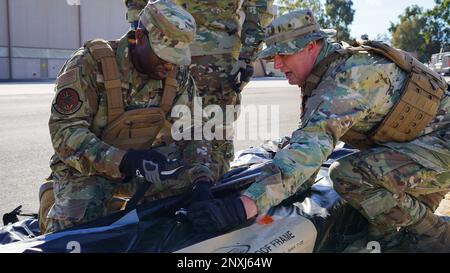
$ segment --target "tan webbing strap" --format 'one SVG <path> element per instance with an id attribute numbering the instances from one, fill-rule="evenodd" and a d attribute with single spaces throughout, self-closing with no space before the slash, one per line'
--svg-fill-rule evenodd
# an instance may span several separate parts
<path id="1" fill-rule="evenodd" d="M 89 49 L 95 60 L 101 63 L 103 75 L 107 98 L 108 110 L 108 122 L 111 122 L 121 115 L 125 111 L 124 108 L 122 94 L 120 75 L 119 69 L 116 61 L 114 52 L 112 48 L 107 41 L 98 39 L 86 43 L 85 46 Z"/>
<path id="2" fill-rule="evenodd" d="M 292 30 L 292 31 L 285 32 L 277 34 L 266 39 L 265 42 L 268 46 L 270 46 L 276 43 L 282 42 L 295 38 L 300 38 L 314 31 L 319 31 L 321 27 L 317 23 L 312 25 Z"/>
<path id="3" fill-rule="evenodd" d="M 358 40 L 357 43 L 359 46 L 352 49 L 355 51 L 360 51 L 364 50 L 370 52 L 374 52 L 387 58 L 394 62 L 394 63 L 407 72 L 411 72 L 413 65 L 420 63 L 408 53 L 389 46 L 386 44 L 381 42 L 375 41 Z"/>
<path id="4" fill-rule="evenodd" d="M 407 72 L 422 73 L 430 76 L 433 82 L 438 85 L 440 89 L 445 89 L 447 84 L 444 78 L 436 72 L 432 70 L 427 67 L 422 63 L 407 52 L 399 50 L 395 48 L 390 47 L 382 42 L 376 41 L 359 41 L 361 44 L 360 49 L 356 48 L 358 50 L 372 51 L 386 57 L 392 61 L 402 69 Z"/>
<path id="5" fill-rule="evenodd" d="M 122 94 L 121 84 L 119 71 L 116 62 L 115 57 L 106 57 L 101 60 L 105 85 L 107 95 L 108 111 L 108 120 L 113 121 L 124 112 L 124 108 Z"/>
<path id="6" fill-rule="evenodd" d="M 160 108 L 167 114 L 171 109 L 179 87 L 178 82 L 176 77 L 178 72 L 178 69 L 173 69 L 165 80 L 164 83 L 164 87 L 163 96 L 161 101 Z"/>

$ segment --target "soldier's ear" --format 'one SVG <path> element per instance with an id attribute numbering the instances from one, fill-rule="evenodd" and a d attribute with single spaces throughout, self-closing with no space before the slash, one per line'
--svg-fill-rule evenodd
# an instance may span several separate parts
<path id="1" fill-rule="evenodd" d="M 308 53 L 312 52 L 315 48 L 316 45 L 314 41 L 309 43 L 308 43 L 306 47 L 305 48 Z"/>
<path id="2" fill-rule="evenodd" d="M 318 50 L 322 50 L 321 49 L 323 46 L 323 40 L 317 40 L 313 42 L 315 48 L 317 48 Z"/>
<path id="3" fill-rule="evenodd" d="M 311 53 L 315 52 L 320 51 L 321 45 L 318 41 L 313 41 L 309 43 L 306 47 L 307 52 Z"/>

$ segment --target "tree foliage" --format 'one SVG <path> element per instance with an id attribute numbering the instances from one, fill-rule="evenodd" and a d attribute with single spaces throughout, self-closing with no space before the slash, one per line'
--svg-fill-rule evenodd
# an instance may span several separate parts
<path id="1" fill-rule="evenodd" d="M 327 18 L 326 17 L 325 10 L 320 0 L 280 0 L 278 1 L 279 5 L 279 15 L 281 15 L 291 11 L 307 8 L 311 9 L 313 11 L 316 18 L 321 25 L 325 23 Z"/>
<path id="2" fill-rule="evenodd" d="M 325 8 L 328 19 L 328 26 L 337 30 L 337 41 L 349 41 L 351 40 L 349 27 L 354 19 L 355 10 L 352 7 L 354 3 L 350 0 L 351 1 L 345 0 L 326 0 Z"/>
<path id="3" fill-rule="evenodd" d="M 280 14 L 283 14 L 287 12 L 304 8 L 310 8 L 315 14 L 315 16 L 322 28 L 332 28 L 337 30 L 337 35 L 336 40 L 341 41 L 349 41 L 351 40 L 349 27 L 354 19 L 355 10 L 352 8 L 353 4 L 352 0 L 326 0 L 324 6 L 320 0 L 280 0 L 279 3 L 280 8 L 279 9 Z"/>
<path id="4" fill-rule="evenodd" d="M 392 35 L 392 44 L 397 47 L 407 51 L 414 52 L 420 60 L 425 62 L 429 60 L 432 54 L 437 53 L 444 44 L 450 42 L 450 0 L 435 0 L 435 6 L 430 10 L 425 11 L 416 5 L 406 8 L 404 12 L 399 16 L 400 22 L 396 24 L 391 23 L 389 30 Z"/>
<path id="5" fill-rule="evenodd" d="M 413 53 L 420 59 L 424 59 L 425 47 L 425 43 L 424 32 L 426 24 L 426 20 L 424 16 L 423 9 L 416 5 L 414 5 L 405 9 L 404 13 L 399 16 L 400 22 L 399 24 L 392 24 L 389 30 L 392 35 L 392 42 L 393 46 L 397 47 L 409 52 Z"/>
<path id="6" fill-rule="evenodd" d="M 428 61 L 433 53 L 437 53 L 444 44 L 450 43 L 450 0 L 434 0 L 435 5 L 431 10 L 426 10 L 416 5 L 408 6 L 403 13 L 399 15 L 399 22 L 391 25 L 388 31 L 392 37 L 392 44 L 396 47 L 415 53 L 418 58 L 422 61 Z M 337 30 L 337 35 L 336 40 L 341 41 L 350 41 L 351 39 L 349 26 L 353 23 L 355 11 L 352 0 L 325 0 L 325 2 L 320 0 L 278 0 L 280 15 L 290 11 L 305 8 L 310 8 L 315 14 L 318 21 L 323 28 L 333 28 Z M 378 37 L 387 43 L 388 38 L 386 34 Z"/>

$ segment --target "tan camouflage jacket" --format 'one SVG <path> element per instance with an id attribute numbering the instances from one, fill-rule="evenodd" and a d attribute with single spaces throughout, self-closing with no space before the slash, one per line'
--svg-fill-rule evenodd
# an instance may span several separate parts
<path id="1" fill-rule="evenodd" d="M 119 170 L 121 160 L 125 152 L 107 144 L 100 139 L 101 134 L 107 123 L 107 106 L 105 88 L 102 73 L 99 69 L 101 65 L 96 62 L 88 49 L 83 47 L 75 52 L 62 68 L 55 89 L 56 93 L 53 101 L 49 123 L 51 139 L 55 153 L 51 160 L 51 168 L 55 177 L 103 175 L 111 179 L 120 179 L 122 175 Z M 129 52 L 128 35 L 133 35 L 132 31 L 117 41 L 110 43 L 116 53 L 116 59 L 120 70 L 124 104 L 126 110 L 149 107 L 158 107 L 161 101 L 163 89 L 163 81 L 150 79 L 145 75 L 138 73 L 134 68 L 129 58 Z M 192 102 L 196 92 L 195 85 L 186 67 L 180 68 L 177 77 L 180 87 L 177 93 L 174 105 L 186 105 L 192 108 Z M 196 154 L 183 156 L 190 156 L 196 159 L 197 164 L 188 172 L 199 176 L 205 176 L 216 179 L 210 170 L 209 159 Z M 191 152 L 200 149 L 208 154 L 211 149 L 209 143 L 205 141 L 180 141 L 178 145 Z M 167 119 L 173 123 L 169 110 Z"/>
<path id="2" fill-rule="evenodd" d="M 270 22 L 272 5 L 273 0 L 219 0 L 215 1 L 199 0 L 175 0 L 175 3 L 182 7 L 192 14 L 197 23 L 197 34 L 194 42 L 191 46 L 192 56 L 223 54 L 232 53 L 235 58 L 239 56 L 250 59 L 254 56 L 264 38 L 264 27 Z M 128 7 L 127 20 L 130 22 L 137 21 L 139 12 L 147 4 L 148 0 L 124 0 Z"/>
<path id="3" fill-rule="evenodd" d="M 360 133 L 366 133 L 380 123 L 399 99 L 408 75 L 392 62 L 381 56 L 373 54 L 361 53 L 346 59 L 340 59 L 331 64 L 312 96 L 306 103 L 299 129 L 293 132 L 289 146 L 277 153 L 273 161 L 281 171 L 281 181 L 273 178 L 263 179 L 258 183 L 254 183 L 244 194 L 255 200 L 260 214 L 295 193 L 301 187 L 311 186 L 305 184 L 316 172 L 331 153 L 340 139 L 351 128 Z M 448 172 L 450 168 L 450 93 L 448 90 L 441 103 L 437 116 L 431 123 L 415 140 L 405 143 L 385 143 L 384 145 L 407 155 L 420 164 L 438 172 Z M 327 44 L 319 57 L 317 63 L 339 46 Z"/>

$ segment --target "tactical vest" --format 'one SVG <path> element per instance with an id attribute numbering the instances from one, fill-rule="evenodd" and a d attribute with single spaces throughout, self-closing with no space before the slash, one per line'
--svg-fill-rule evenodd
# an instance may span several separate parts
<path id="1" fill-rule="evenodd" d="M 445 79 L 435 72 L 428 68 L 419 61 L 406 52 L 389 46 L 381 42 L 373 41 L 357 41 L 354 46 L 348 46 L 330 54 L 317 65 L 307 80 L 304 90 L 304 101 L 313 94 L 313 92 L 332 63 L 341 58 L 348 59 L 354 54 L 365 52 L 380 54 L 393 62 L 408 74 L 408 79 L 403 88 L 401 97 L 380 124 L 380 125 L 365 134 L 360 133 L 351 129 L 340 139 L 358 148 L 364 148 L 372 146 L 377 143 L 394 142 L 407 142 L 416 138 L 430 123 L 436 115 L 447 86 Z"/>
<path id="2" fill-rule="evenodd" d="M 175 68 L 165 80 L 163 96 L 160 107 L 144 108 L 125 111 L 122 93 L 120 74 L 114 51 L 110 44 L 106 41 L 101 39 L 98 39 L 89 41 L 84 45 L 90 52 L 96 61 L 101 64 L 103 75 L 107 101 L 107 124 L 102 133 L 101 140 L 115 147 L 126 150 L 131 149 L 148 149 L 152 147 L 157 139 L 163 138 L 167 142 L 168 133 L 170 136 L 170 124 L 166 119 L 166 114 L 170 111 L 178 89 L 178 84 L 176 78 L 177 71 Z M 164 136 L 161 135 L 165 129 Z"/>

